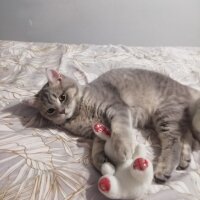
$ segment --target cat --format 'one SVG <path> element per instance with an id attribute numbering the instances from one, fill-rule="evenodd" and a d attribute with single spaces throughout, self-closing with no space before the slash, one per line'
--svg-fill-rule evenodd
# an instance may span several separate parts
<path id="1" fill-rule="evenodd" d="M 72 134 L 85 137 L 94 137 L 92 152 L 92 160 L 95 167 L 99 170 L 107 158 L 104 153 L 104 142 L 93 135 L 92 126 L 95 122 L 101 122 L 111 129 L 112 133 L 111 141 L 117 157 L 120 161 L 130 158 L 131 154 L 130 147 L 134 141 L 130 141 L 131 131 L 132 127 L 137 128 L 145 128 L 148 124 L 152 125 L 157 133 L 161 143 L 161 152 L 154 173 L 155 182 L 161 183 L 165 182 L 171 175 L 177 166 L 182 169 L 187 168 L 190 161 L 192 143 L 193 139 L 191 131 L 191 118 L 190 108 L 197 100 L 200 96 L 200 92 L 182 84 L 164 75 L 151 71 L 139 69 L 132 69 L 124 68 L 122 69 L 113 69 L 103 74 L 90 83 L 84 86 L 79 85 L 76 81 L 54 70 L 48 70 L 46 71 L 48 81 L 36 95 L 28 100 L 28 103 L 38 109 L 43 117 L 58 125 L 63 127 Z"/>

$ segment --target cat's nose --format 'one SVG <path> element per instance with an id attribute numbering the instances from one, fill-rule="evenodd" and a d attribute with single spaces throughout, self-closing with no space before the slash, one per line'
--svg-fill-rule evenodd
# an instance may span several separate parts
<path id="1" fill-rule="evenodd" d="M 62 114 L 65 114 L 65 109 L 63 109 L 58 113 Z"/>

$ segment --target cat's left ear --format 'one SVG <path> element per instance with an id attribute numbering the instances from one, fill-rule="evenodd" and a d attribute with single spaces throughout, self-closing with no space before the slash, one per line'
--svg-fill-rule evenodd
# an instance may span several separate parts
<path id="1" fill-rule="evenodd" d="M 52 69 L 46 69 L 46 75 L 49 83 L 53 85 L 54 85 L 58 84 L 61 80 L 62 78 L 61 74 L 57 71 Z"/>

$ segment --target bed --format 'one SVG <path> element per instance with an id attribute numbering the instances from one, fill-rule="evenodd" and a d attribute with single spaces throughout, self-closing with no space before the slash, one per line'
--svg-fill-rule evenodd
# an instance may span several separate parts
<path id="1" fill-rule="evenodd" d="M 48 68 L 58 69 L 63 73 L 77 80 L 81 85 L 91 81 L 107 70 L 114 68 L 125 67 L 140 68 L 152 70 L 166 74 L 184 84 L 200 90 L 200 48 L 181 48 L 166 47 L 162 48 L 132 47 L 120 45 L 90 45 L 84 44 L 78 45 L 16 42 L 14 41 L 0 41 L 0 155 L 0 200 L 7 200 L 106 200 L 106 198 L 100 194 L 97 188 L 97 181 L 100 175 L 92 166 L 90 157 L 91 141 L 84 139 L 80 139 L 54 127 L 46 127 L 41 128 L 27 125 L 37 123 L 37 112 L 33 109 L 23 104 L 23 100 L 35 94 L 46 81 L 45 74 L 45 69 Z M 194 144 L 194 150 L 190 167 L 184 171 L 176 171 L 168 182 L 164 185 L 160 185 L 153 183 L 148 194 L 144 198 L 144 200 L 179 200 L 200 200 L 200 152 L 199 143 Z M 159 144 L 151 138 L 151 134 L 147 134 L 146 136 L 138 135 L 137 140 L 149 147 L 159 148 Z"/>

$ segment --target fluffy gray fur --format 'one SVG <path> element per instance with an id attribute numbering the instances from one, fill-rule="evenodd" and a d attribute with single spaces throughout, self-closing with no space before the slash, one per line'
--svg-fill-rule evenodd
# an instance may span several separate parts
<path id="1" fill-rule="evenodd" d="M 46 118 L 56 124 L 60 125 L 66 129 L 72 134 L 85 137 L 93 137 L 92 124 L 96 122 L 101 122 L 108 126 L 112 132 L 112 144 L 119 161 L 123 161 L 131 156 L 130 147 L 132 142 L 130 138 L 132 127 L 139 128 L 143 128 L 147 125 L 153 125 L 157 133 L 161 143 L 161 151 L 155 171 L 155 180 L 159 182 L 164 182 L 169 178 L 176 167 L 185 168 L 189 166 L 192 141 L 193 140 L 190 127 L 190 107 L 199 97 L 199 92 L 175 81 L 168 77 L 155 72 L 138 69 L 114 69 L 105 73 L 95 80 L 83 87 L 71 78 L 59 74 L 53 70 L 48 70 L 47 73 L 48 82 L 30 102 L 39 109 L 40 113 Z M 104 142 L 95 137 L 92 152 L 93 165 L 99 170 L 106 157 L 103 150 L 104 146 Z"/>

